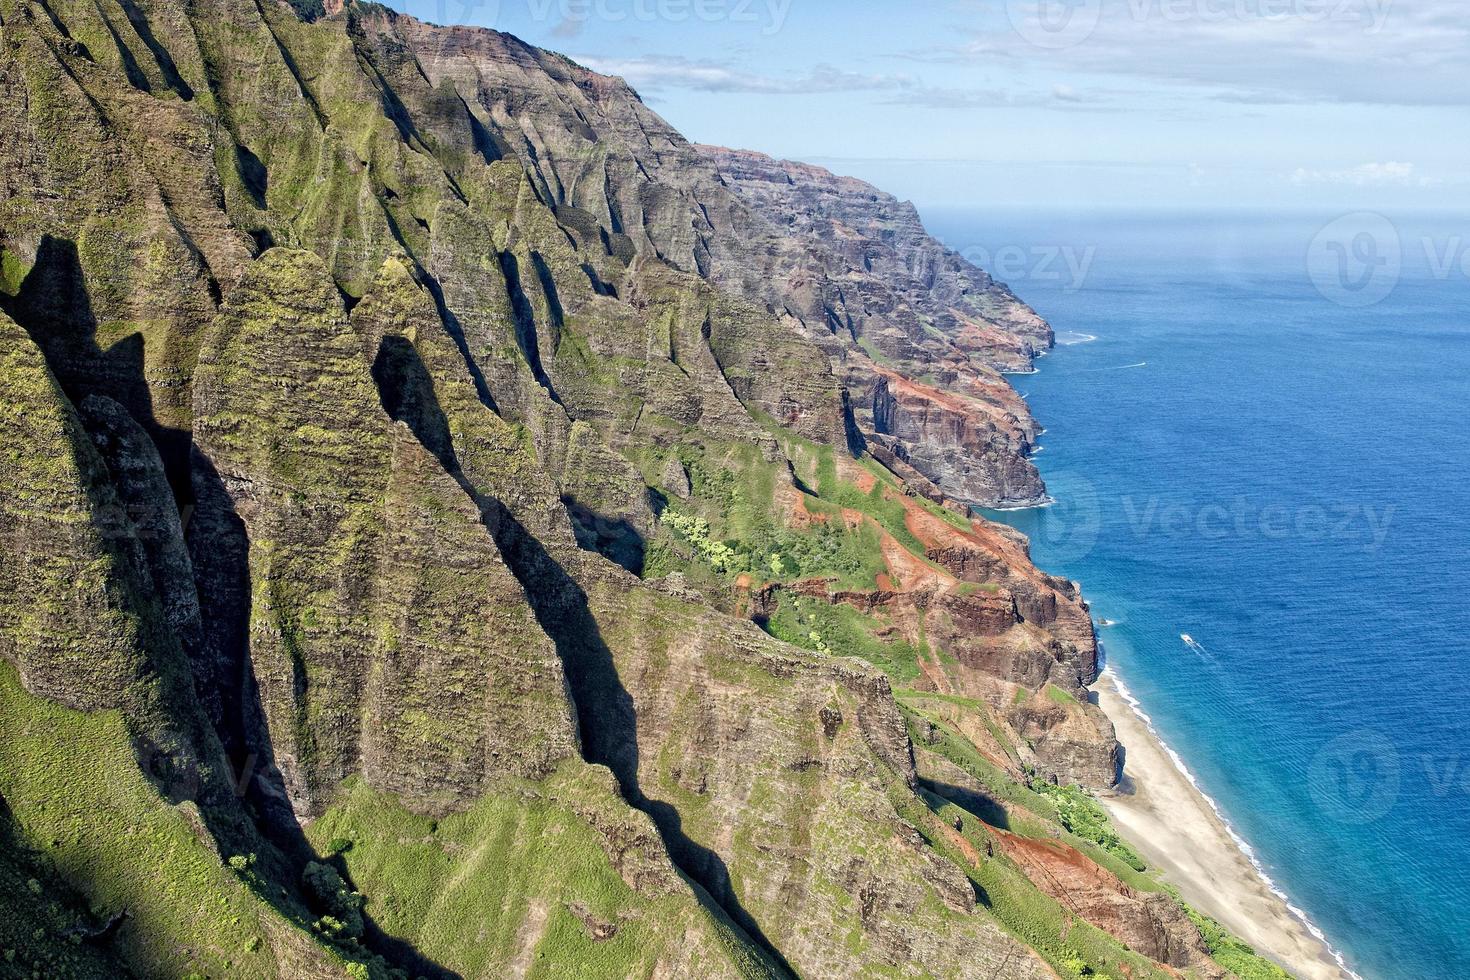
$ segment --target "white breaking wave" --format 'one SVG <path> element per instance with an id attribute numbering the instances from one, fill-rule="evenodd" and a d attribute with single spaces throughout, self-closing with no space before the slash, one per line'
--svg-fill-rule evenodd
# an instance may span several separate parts
<path id="1" fill-rule="evenodd" d="M 1205 791 L 1181 757 L 1162 737 L 1150 717 L 1116 671 L 1109 665 L 1102 670 L 1112 681 L 1120 697 L 1143 723 L 1150 734 L 1170 759 L 1176 769 L 1209 806 L 1241 853 L 1245 856 L 1260 879 L 1274 895 L 1284 903 L 1288 910 L 1329 953 L 1344 972 L 1355 980 L 1364 980 L 1348 966 L 1342 953 L 1331 944 L 1326 935 L 1269 875 L 1252 847 L 1234 828 L 1217 802 Z"/>
<path id="2" fill-rule="evenodd" d="M 1069 346 L 1096 341 L 1098 336 L 1073 331 L 1069 331 L 1056 336 L 1056 343 L 1065 346 Z"/>
<path id="3" fill-rule="evenodd" d="M 981 508 L 995 512 L 1012 512 L 1045 509 L 1055 506 L 1057 502 L 1055 498 L 1048 495 L 1034 503 L 989 507 Z"/>

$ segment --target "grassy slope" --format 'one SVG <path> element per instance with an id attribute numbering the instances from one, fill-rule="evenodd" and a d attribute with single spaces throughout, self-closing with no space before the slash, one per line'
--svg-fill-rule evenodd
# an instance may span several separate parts
<path id="1" fill-rule="evenodd" d="M 45 856 L 29 848 L 7 816 L 0 820 L 0 977 L 30 978 L 34 972 L 49 977 L 101 978 L 127 975 L 120 964 L 93 945 L 73 940 L 73 935 L 89 934 L 106 925 L 95 920 L 83 899 L 65 883 Z"/>
<path id="2" fill-rule="evenodd" d="M 1175 892 L 1154 870 L 1146 868 L 1131 847 L 1114 830 L 1105 812 L 1081 788 L 1023 784 L 982 756 L 966 738 L 922 711 L 926 701 L 957 698 L 918 692 L 902 692 L 902 703 L 915 744 L 961 768 L 985 789 L 987 796 L 1005 806 L 1005 817 L 997 823 L 1013 834 L 1040 840 L 1059 840 L 1078 850 L 1133 889 L 1143 892 Z M 1063 910 L 1028 883 L 1015 880 L 1020 872 L 1003 860 L 1001 869 L 965 869 L 989 897 L 992 911 L 1017 937 L 1034 946 L 1060 970 L 1068 959 L 1078 959 L 1101 972 L 1108 962 L 1117 962 L 1113 940 L 1085 931 L 1077 942 Z M 1201 930 L 1206 946 L 1217 962 L 1243 980 L 1288 980 L 1289 975 L 1210 919 L 1181 904 Z M 945 815 L 961 809 L 943 797 L 925 794 L 932 806 Z M 984 822 L 972 814 L 965 821 Z M 967 833 L 972 842 L 984 842 Z"/>
<path id="3" fill-rule="evenodd" d="M 309 933 L 305 909 L 290 923 L 255 892 L 280 887 L 247 870 L 238 877 L 195 829 L 193 804 L 173 808 L 159 798 L 135 765 L 123 719 L 114 711 L 85 716 L 27 695 L 10 665 L 0 664 L 0 792 L 24 836 L 7 819 L 0 829 L 7 845 L 0 861 L 0 977 L 108 978 L 125 975 L 123 963 L 140 975 L 172 977 L 304 977 L 279 950 L 281 932 L 328 976 L 384 976 L 382 965 L 349 952 L 347 959 Z M 367 912 L 387 934 L 414 943 L 424 955 L 468 976 L 502 973 L 525 953 L 531 976 L 641 976 L 660 962 L 679 962 L 710 976 L 765 977 L 767 968 L 726 921 L 706 912 L 679 878 L 652 899 L 632 890 L 618 874 L 584 813 L 611 824 L 634 822 L 606 784 L 579 765 L 540 784 L 520 782 L 484 799 L 471 811 L 434 822 L 353 780 L 340 803 L 310 829 L 323 854 L 350 842 L 344 858 L 353 884 L 370 898 Z M 114 938 L 99 946 L 73 940 L 70 934 L 101 931 L 121 913 Z M 611 938 L 594 938 L 584 918 L 617 926 Z"/>
<path id="4" fill-rule="evenodd" d="M 901 491 L 897 478 L 870 457 L 859 462 L 875 479 L 872 488 L 866 491 L 839 476 L 834 448 L 808 441 L 764 419 L 769 434 L 780 443 L 785 459 L 768 460 L 756 445 L 689 442 L 672 451 L 685 465 L 693 489 L 689 500 L 671 500 L 669 506 L 676 515 L 702 519 L 708 524 L 710 541 L 727 546 L 737 556 L 731 561 L 715 560 L 709 547 L 691 538 L 678 521 L 668 520 L 651 547 L 651 559 L 645 574 L 651 578 L 674 570 L 715 583 L 746 572 L 758 581 L 781 582 L 828 577 L 844 588 L 876 588 L 878 575 L 885 571 L 880 530 L 888 533 L 916 558 L 925 560 L 925 549 L 906 526 L 904 505 L 892 497 Z M 786 459 L 804 491 L 803 506 L 816 519 L 807 527 L 794 529 L 777 504 L 777 486 L 789 481 Z M 968 527 L 964 518 L 919 497 L 914 502 L 959 529 Z M 647 482 L 656 486 L 665 456 L 640 460 Z M 855 511 L 867 519 L 857 528 L 845 526 L 843 510 Z"/>
<path id="5" fill-rule="evenodd" d="M 82 898 L 93 921 L 106 923 L 119 913 L 126 913 L 110 946 L 139 973 L 158 976 L 282 975 L 270 948 L 271 930 L 292 927 L 229 871 L 195 831 L 191 804 L 173 808 L 163 801 L 138 769 L 123 722 L 117 711 L 87 715 L 61 708 L 25 693 L 12 666 L 0 663 L 0 791 L 24 834 L 24 842 Z M 18 945 L 20 958 L 55 955 L 64 942 L 51 927 L 42 937 L 15 935 L 25 917 L 6 916 L 0 927 L 6 949 Z M 81 956 L 53 976 L 97 976 Z"/>
<path id="6" fill-rule="evenodd" d="M 650 976 L 658 963 L 679 963 L 692 972 L 717 976 L 765 977 L 766 967 L 733 932 L 729 923 L 706 912 L 680 878 L 652 897 L 633 890 L 611 865 L 602 840 L 580 813 L 593 811 L 599 820 L 628 823 L 632 833 L 640 826 L 587 767 L 574 763 L 542 784 L 517 783 L 478 802 L 471 810 L 436 821 L 416 815 L 357 780 L 350 781 L 344 800 L 310 828 L 310 836 L 321 851 L 339 851 L 354 885 L 371 898 L 367 911 L 386 932 L 412 942 L 422 954 L 466 976 L 503 975 L 513 963 L 531 977 Z"/>
<path id="7" fill-rule="evenodd" d="M 812 443 L 768 423 L 805 491 L 805 508 L 829 521 L 800 531 L 787 528 L 774 503 L 779 464 L 766 461 L 750 447 L 733 447 L 722 452 L 703 447 L 682 454 L 691 477 L 692 499 L 674 503 L 676 514 L 703 518 L 709 529 L 691 541 L 686 520 L 666 521 L 662 539 L 653 545 L 658 561 L 647 570 L 651 576 L 677 569 L 705 582 L 721 582 L 746 572 L 759 582 L 826 577 L 847 588 L 873 588 L 884 565 L 874 528 L 847 529 L 839 519 L 843 508 L 859 511 L 921 560 L 926 552 L 905 525 L 902 504 L 885 499 L 884 488 L 897 488 L 897 479 L 872 458 L 859 461 L 876 479 L 870 492 L 838 477 L 833 448 Z M 988 761 L 960 734 L 940 724 L 940 742 L 931 748 L 965 770 L 1010 808 L 1007 830 L 1041 840 L 1059 837 L 1136 890 L 1170 891 L 1113 829 L 1102 809 L 1077 787 L 1029 787 Z M 1099 930 L 1077 922 L 1005 859 L 989 861 L 977 870 L 951 849 L 948 853 L 986 895 L 985 904 L 1006 929 L 1042 954 L 1060 974 L 1106 976 L 1108 970 L 1126 967 L 1130 976 L 1154 976 L 1158 969 Z M 778 638 L 810 650 L 860 657 L 887 673 L 899 689 L 916 681 L 918 650 L 884 630 L 884 624 L 849 607 L 782 595 L 767 628 Z M 1197 917 L 1208 947 L 1227 969 L 1248 980 L 1279 980 L 1285 974 L 1212 921 Z M 913 722 L 921 718 L 923 701 L 944 695 L 904 691 L 904 709 Z M 963 530 L 964 518 L 921 499 L 927 510 Z M 1062 706 L 1076 699 L 1067 692 L 1048 684 L 1046 696 Z M 928 795 L 932 807 L 948 816 L 959 809 L 949 801 Z M 991 717 L 988 705 L 969 704 L 982 719 Z M 644 462 L 652 484 L 656 469 Z M 999 743 L 1006 741 L 992 725 Z"/>
<path id="8" fill-rule="evenodd" d="M 470 812 L 434 825 L 359 787 L 311 830 L 321 847 L 338 838 L 354 842 L 343 858 L 356 884 L 372 896 L 368 910 L 392 934 L 413 938 L 429 954 L 469 971 L 502 963 L 528 946 L 522 926 L 537 919 L 531 906 L 545 903 L 544 933 L 531 945 L 533 973 L 637 972 L 694 931 L 697 969 L 723 963 L 726 929 L 683 897 L 644 902 L 621 881 L 577 809 L 591 804 L 569 783 L 550 789 L 489 796 Z M 280 970 L 263 949 L 275 912 L 220 863 L 196 835 L 184 810 L 163 804 L 135 768 L 122 721 L 113 713 L 83 717 L 25 696 L 8 667 L 0 667 L 0 790 L 45 858 L 36 867 L 19 860 L 0 866 L 0 874 L 57 891 L 56 909 L 7 916 L 0 936 L 24 952 L 25 929 L 62 929 L 82 912 L 60 879 L 74 883 L 96 919 L 129 910 L 117 940 L 141 969 L 154 973 L 271 976 Z M 706 513 L 718 539 L 746 558 L 747 569 L 768 580 L 830 575 L 844 585 L 872 587 L 883 566 L 873 530 L 788 532 L 772 501 L 779 468 L 748 447 L 701 449 L 690 461 L 697 499 L 692 509 Z M 328 153 L 319 168 L 274 166 L 272 197 L 307 198 L 295 221 L 304 238 L 316 233 L 355 245 L 383 238 L 383 229 L 357 220 L 359 186 Z M 781 436 L 802 480 L 816 491 L 808 508 L 831 519 L 847 507 L 861 512 L 922 558 L 922 549 L 904 525 L 902 511 L 882 491 L 892 478 L 865 460 L 880 483 L 868 494 L 837 478 L 831 449 Z M 1057 942 L 1055 914 L 999 863 L 987 891 L 997 918 L 1064 966 L 1078 951 L 1102 969 L 1122 959 L 1113 947 L 1088 935 L 1079 949 Z M 367 159 L 394 142 L 370 101 L 320 82 L 337 135 Z M 865 657 L 900 680 L 912 677 L 912 652 L 882 645 L 872 623 L 834 612 L 841 620 L 805 639 Z M 671 533 L 664 540 L 667 565 L 717 577 L 742 569 L 711 570 L 703 553 Z M 310 61 L 328 61 L 333 42 L 281 21 L 302 56 L 316 40 Z M 338 257 L 344 289 L 357 296 L 371 267 Z M 42 971 L 49 976 L 100 968 L 78 947 L 76 963 L 56 961 Z M 617 934 L 598 943 L 573 907 L 598 920 L 619 925 Z M 10 292 L 20 273 L 9 255 L 0 257 L 0 287 Z M 760 969 L 736 948 L 732 958 L 742 969 Z M 65 955 L 56 935 L 46 940 L 48 955 Z M 301 10 L 320 13 L 317 0 L 291 0 Z M 373 248 L 342 248 L 343 257 Z"/>
<path id="9" fill-rule="evenodd" d="M 745 573 L 764 581 L 831 576 L 848 587 L 873 588 L 884 565 L 874 524 L 886 531 L 919 559 L 925 551 L 905 526 L 902 504 L 885 499 L 884 489 L 894 486 L 894 477 L 872 460 L 861 461 L 876 478 L 871 492 L 838 477 L 834 451 L 777 430 L 798 479 L 812 494 L 803 500 L 808 512 L 828 516 L 829 523 L 798 531 L 784 528 L 774 503 L 775 467 L 753 452 L 702 453 L 685 462 L 691 476 L 692 500 L 678 504 L 677 514 L 701 517 L 709 528 L 690 535 L 687 520 L 666 521 L 686 556 L 681 571 L 717 580 Z M 1106 975 L 1109 969 L 1123 963 L 1134 977 L 1165 976 L 1146 959 L 1128 952 L 1114 939 L 1069 915 L 1053 900 L 1041 892 L 1006 858 L 987 860 L 976 868 L 936 830 L 925 835 L 975 882 L 984 906 L 1007 931 L 1042 954 L 1061 976 Z M 889 674 L 897 686 L 911 683 L 918 678 L 917 652 L 909 644 L 881 636 L 884 624 L 849 607 L 782 595 L 767 628 L 777 637 L 807 649 L 861 657 Z M 962 737 L 950 732 L 954 753 L 986 768 L 986 776 L 1007 795 L 1028 799 L 1038 811 L 1029 831 L 1039 838 L 1059 831 L 1059 814 L 1051 803 L 988 766 Z M 841 519 L 843 509 L 856 510 L 872 520 L 865 530 L 848 530 Z M 959 808 L 937 797 L 925 795 L 932 811 L 949 822 Z M 838 549 L 801 549 L 801 545 L 834 536 L 840 535 Z M 1133 871 L 1093 844 L 1089 852 L 1126 872 Z M 934 511 L 963 526 L 963 519 L 935 506 Z M 816 561 L 803 565 L 795 555 L 816 554 Z M 913 822 L 922 829 L 927 818 L 916 814 Z M 778 555 L 784 568 L 770 564 L 771 555 Z M 967 820 L 978 828 L 979 820 L 972 815 Z M 1080 847 L 1089 843 L 1073 837 Z"/>
<path id="10" fill-rule="evenodd" d="M 959 865 L 975 884 L 981 902 L 1010 933 L 1040 953 L 1062 977 L 1094 977 L 1167 978 L 1170 974 L 1145 957 L 1132 952 L 1108 934 L 1075 916 L 1031 883 L 1022 870 L 1003 854 L 971 861 L 957 845 L 942 838 L 930 841 Z M 967 811 L 940 797 L 924 793 L 925 801 L 945 824 L 962 823 L 959 833 L 973 849 L 983 852 L 989 836 L 982 823 Z"/>

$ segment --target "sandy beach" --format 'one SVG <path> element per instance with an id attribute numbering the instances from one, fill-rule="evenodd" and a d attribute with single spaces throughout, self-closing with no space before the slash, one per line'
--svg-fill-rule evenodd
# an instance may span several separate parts
<path id="1" fill-rule="evenodd" d="M 1125 778 L 1118 794 L 1100 798 L 1118 829 L 1150 864 L 1158 868 L 1190 904 L 1209 915 L 1302 980 L 1352 980 L 1353 975 L 1340 967 L 1329 951 L 1268 887 L 1204 796 L 1183 775 L 1145 723 L 1121 695 L 1112 674 L 1105 672 L 1094 686 L 1100 705 L 1113 721 L 1126 752 Z"/>

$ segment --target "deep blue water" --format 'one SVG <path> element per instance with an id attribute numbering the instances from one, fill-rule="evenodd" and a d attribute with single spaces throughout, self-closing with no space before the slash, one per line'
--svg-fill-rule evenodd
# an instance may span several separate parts
<path id="1" fill-rule="evenodd" d="M 1081 581 L 1097 617 L 1118 621 L 1102 631 L 1109 661 L 1275 880 L 1368 980 L 1470 978 L 1470 462 L 1470 265 L 1443 262 L 1470 249 L 1470 219 L 1400 216 L 1317 232 L 1335 217 L 1052 215 L 951 212 L 925 215 L 940 238 L 988 263 L 1055 326 L 1063 342 L 1031 376 L 1013 378 L 1047 431 L 1037 460 L 1057 505 L 1003 516 L 1031 536 L 1039 565 Z"/>

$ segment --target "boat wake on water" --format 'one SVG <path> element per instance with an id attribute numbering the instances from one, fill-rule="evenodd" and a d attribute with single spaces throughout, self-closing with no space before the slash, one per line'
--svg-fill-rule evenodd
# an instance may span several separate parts
<path id="1" fill-rule="evenodd" d="M 1190 649 L 1197 654 L 1203 659 L 1211 663 L 1216 663 L 1216 658 L 1204 646 L 1187 633 L 1182 633 L 1180 636 L 1181 641 Z"/>

